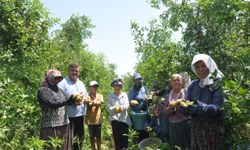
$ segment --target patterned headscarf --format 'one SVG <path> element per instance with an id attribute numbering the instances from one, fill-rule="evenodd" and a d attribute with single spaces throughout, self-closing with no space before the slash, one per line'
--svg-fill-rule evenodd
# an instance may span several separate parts
<path id="1" fill-rule="evenodd" d="M 214 83 L 213 79 L 210 79 L 210 78 L 215 71 L 217 71 L 216 78 L 222 78 L 224 76 L 222 72 L 217 68 L 217 64 L 214 61 L 209 55 L 205 54 L 198 54 L 194 56 L 191 64 L 191 67 L 194 73 L 198 76 L 195 70 L 194 64 L 199 61 L 203 61 L 208 69 L 209 69 L 209 74 L 206 78 L 202 79 L 203 81 L 203 85 L 210 85 Z"/>
<path id="2" fill-rule="evenodd" d="M 48 73 L 46 73 L 44 78 L 41 83 L 41 86 L 45 86 L 48 87 L 49 85 L 50 83 L 51 85 L 51 80 L 57 77 L 58 78 L 63 78 L 60 71 L 56 69 L 51 69 L 46 72 Z"/>

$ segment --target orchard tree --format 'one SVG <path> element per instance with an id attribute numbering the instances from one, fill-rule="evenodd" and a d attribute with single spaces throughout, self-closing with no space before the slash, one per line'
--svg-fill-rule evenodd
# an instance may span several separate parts
<path id="1" fill-rule="evenodd" d="M 17 79 L 25 84 L 35 84 L 35 80 L 39 77 L 37 74 L 40 70 L 38 68 L 37 72 L 30 70 L 34 67 L 38 65 L 37 58 L 40 57 L 39 54 L 40 52 L 45 50 L 45 44 L 48 39 L 48 28 L 52 26 L 55 20 L 49 17 L 48 12 L 38 0 L 2 0 L 0 3 L 0 55 L 1 69 L 6 71 L 9 77 L 13 79 Z"/>
<path id="2" fill-rule="evenodd" d="M 95 27 L 94 26 L 91 22 L 91 19 L 88 17 L 84 15 L 82 16 L 73 14 L 66 22 L 61 25 L 62 29 L 55 32 L 57 41 L 59 41 L 63 46 L 61 47 L 65 49 L 62 50 L 69 51 L 76 51 L 78 52 L 86 48 L 87 46 L 87 45 L 84 40 L 90 38 L 92 34 L 91 29 Z"/>
<path id="3" fill-rule="evenodd" d="M 194 1 L 190 0 L 182 0 L 178 1 L 166 0 L 151 0 L 150 3 L 153 7 L 158 8 L 163 7 L 164 12 L 161 14 L 160 19 L 162 22 L 166 22 L 166 26 L 171 30 L 175 31 L 182 30 L 182 35 L 183 33 L 181 44 L 182 44 L 184 53 L 189 57 L 197 53 L 205 53 L 211 55 L 216 61 L 223 72 L 230 78 L 235 79 L 235 75 L 231 73 L 237 68 L 246 76 L 249 69 L 249 37 L 250 33 L 249 28 L 249 10 L 250 2 L 243 0 L 198 0 Z M 186 67 L 191 67 L 187 63 L 182 61 L 182 64 Z"/>
<path id="4" fill-rule="evenodd" d="M 183 54 L 180 45 L 175 43 L 171 41 L 171 31 L 165 26 L 165 22 L 157 22 L 157 20 L 152 20 L 149 25 L 149 27 L 140 27 L 136 22 L 132 22 L 131 25 L 132 32 L 136 46 L 135 50 L 138 55 L 139 61 L 136 66 L 136 71 L 142 74 L 143 77 L 146 84 L 149 88 L 158 87 L 163 88 L 166 80 L 171 77 L 171 74 L 179 71 L 177 67 L 180 67 L 180 62 L 179 60 Z"/>
<path id="5" fill-rule="evenodd" d="M 194 76 L 190 65 L 192 57 L 198 53 L 205 53 L 210 55 L 217 63 L 219 67 L 225 75 L 224 90 L 225 95 L 224 116 L 228 131 L 227 141 L 235 149 L 240 147 L 244 149 L 249 145 L 250 130 L 249 119 L 250 110 L 249 107 L 249 73 L 250 69 L 249 62 L 249 29 L 249 9 L 250 3 L 243 0 L 198 0 L 194 1 L 190 0 L 182 0 L 178 1 L 168 0 L 149 0 L 152 7 L 164 10 L 157 21 L 150 22 L 149 27 L 139 27 L 138 24 L 132 23 L 132 32 L 135 38 L 136 50 L 139 60 L 135 70 L 139 71 L 152 83 L 156 80 L 158 86 L 162 81 L 162 73 L 165 79 L 169 78 L 171 74 L 186 70 L 192 76 Z M 172 31 L 182 31 L 182 38 L 180 42 L 176 43 L 171 42 Z"/>

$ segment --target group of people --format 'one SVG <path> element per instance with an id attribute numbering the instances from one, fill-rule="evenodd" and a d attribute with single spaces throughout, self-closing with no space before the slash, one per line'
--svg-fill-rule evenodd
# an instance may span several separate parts
<path id="1" fill-rule="evenodd" d="M 164 102 L 155 104 L 153 108 L 153 112 L 154 116 L 145 122 L 162 141 L 169 143 L 173 149 L 178 146 L 182 149 L 188 149 L 197 150 L 204 149 L 213 150 L 218 149 L 222 144 L 224 132 L 224 127 L 221 110 L 223 100 L 222 89 L 220 82 L 223 75 L 212 58 L 208 55 L 204 54 L 198 54 L 193 57 L 191 65 L 193 72 L 197 75 L 198 79 L 191 82 L 187 82 L 187 76 L 180 74 L 173 74 L 170 80 L 170 90 L 164 94 Z M 59 70 L 50 69 L 46 74 L 38 91 L 38 98 L 41 108 L 42 114 L 40 139 L 47 140 L 51 137 L 57 137 L 63 140 L 61 148 L 66 150 L 75 149 L 79 149 L 82 145 L 84 134 L 84 121 L 88 126 L 91 145 L 92 149 L 101 149 L 101 128 L 102 122 L 101 107 L 104 102 L 102 94 L 96 93 L 99 85 L 96 81 L 90 81 L 88 93 L 84 85 L 79 79 L 80 65 L 72 64 L 69 68 L 67 77 L 63 78 Z M 129 90 L 129 95 L 122 91 L 123 83 L 121 79 L 117 78 L 112 81 L 111 85 L 114 91 L 108 95 L 107 105 L 107 109 L 109 113 L 109 119 L 112 129 L 115 150 L 120 150 L 128 148 L 128 135 L 130 126 L 139 134 L 132 142 L 137 143 L 150 136 L 146 128 L 139 130 L 133 127 L 135 122 L 129 113 L 129 108 L 134 112 L 148 112 L 149 103 L 147 99 L 148 90 L 143 84 L 143 79 L 139 73 L 135 73 L 133 77 L 134 83 L 133 87 Z M 170 103 L 180 99 L 194 102 L 193 104 L 187 107 L 180 106 L 174 107 Z M 73 142 L 76 136 L 79 142 Z"/>

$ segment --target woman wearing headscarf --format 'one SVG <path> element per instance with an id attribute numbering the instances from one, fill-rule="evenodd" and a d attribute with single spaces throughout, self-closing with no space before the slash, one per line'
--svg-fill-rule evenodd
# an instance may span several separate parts
<path id="1" fill-rule="evenodd" d="M 223 76 L 222 72 L 218 69 L 216 64 L 212 58 L 208 55 L 204 54 L 196 54 L 193 58 L 191 65 L 193 72 L 197 75 L 198 79 L 193 81 L 188 88 L 187 99 L 194 102 L 195 104 L 188 108 L 188 112 L 192 114 L 191 142 L 191 149 L 195 150 L 199 150 L 203 149 L 208 150 L 215 150 L 219 149 L 222 144 L 223 133 L 224 131 L 224 126 L 222 120 L 222 115 L 221 110 L 223 99 L 222 88 L 220 82 Z"/>
<path id="2" fill-rule="evenodd" d="M 64 150 L 68 150 L 71 149 L 71 137 L 69 133 L 69 120 L 66 112 L 66 108 L 65 105 L 70 104 L 74 103 L 73 102 L 72 98 L 68 100 L 67 100 L 65 95 L 61 89 L 59 89 L 57 85 L 63 78 L 61 75 L 60 71 L 59 71 L 55 69 L 50 69 L 46 74 L 44 79 L 41 84 L 41 86 L 38 91 L 38 95 L 37 97 L 40 104 L 42 114 L 41 121 L 41 125 L 40 138 L 43 140 L 48 140 L 51 138 L 56 138 L 56 137 L 62 140 L 62 144 L 60 148 L 60 149 Z M 52 149 L 52 148 L 51 144 L 50 147 L 45 148 L 47 149 Z"/>
<path id="3" fill-rule="evenodd" d="M 128 134 L 129 132 L 129 125 L 131 125 L 131 123 L 130 118 L 129 118 L 127 109 L 129 108 L 129 102 L 128 97 L 126 93 L 122 92 L 122 89 L 123 83 L 121 79 L 117 78 L 116 80 L 115 78 L 111 84 L 112 88 L 113 86 L 114 92 L 110 93 L 108 97 L 108 106 L 107 104 L 108 111 L 110 115 L 109 118 L 111 123 L 112 129 L 113 137 L 115 148 L 115 150 L 120 150 L 128 148 L 128 136 L 123 134 Z"/>
<path id="4" fill-rule="evenodd" d="M 182 150 L 189 149 L 190 147 L 190 124 L 189 126 L 190 116 L 186 114 L 185 114 L 181 111 L 180 107 L 175 107 L 171 105 L 171 103 L 175 102 L 179 99 L 186 99 L 186 91 L 184 87 L 183 77 L 179 74 L 173 74 L 171 78 L 170 83 L 172 89 L 168 95 L 166 97 L 164 103 L 165 108 L 165 112 L 168 117 L 169 125 L 169 139 L 171 147 L 174 148 L 175 146 L 179 146 Z"/>

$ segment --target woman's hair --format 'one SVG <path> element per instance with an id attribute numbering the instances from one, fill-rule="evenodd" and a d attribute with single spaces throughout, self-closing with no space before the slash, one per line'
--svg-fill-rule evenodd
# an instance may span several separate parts
<path id="1" fill-rule="evenodd" d="M 177 73 L 182 76 L 183 83 L 183 87 L 186 88 L 188 87 L 191 82 L 191 79 L 187 72 L 180 72 L 182 73 Z"/>
<path id="2" fill-rule="evenodd" d="M 171 76 L 170 83 L 171 88 L 173 88 L 171 85 L 171 83 L 173 79 L 178 77 L 178 78 L 182 79 L 181 80 L 184 88 L 184 82 L 183 77 L 179 74 L 174 74 Z"/>

